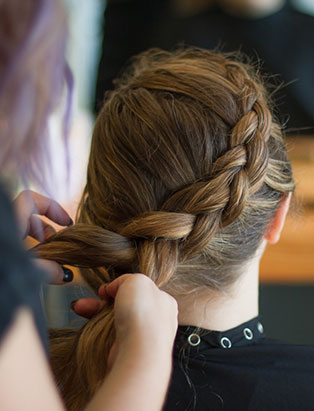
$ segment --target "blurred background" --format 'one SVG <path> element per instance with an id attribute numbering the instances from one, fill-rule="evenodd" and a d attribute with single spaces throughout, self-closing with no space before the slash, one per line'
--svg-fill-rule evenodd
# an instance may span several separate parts
<path id="1" fill-rule="evenodd" d="M 302 344 L 314 344 L 314 132 L 314 0 L 151 0 L 65 0 L 69 16 L 69 33 L 68 58 L 75 77 L 75 87 L 70 144 L 71 169 L 69 186 L 64 186 L 66 167 L 60 153 L 63 149 L 59 126 L 60 120 L 58 112 L 51 121 L 54 146 L 53 170 L 55 177 L 50 189 L 53 197 L 59 201 L 74 215 L 84 183 L 93 122 L 104 96 L 105 91 L 112 88 L 112 82 L 131 56 L 150 47 L 172 48 L 177 44 L 191 44 L 212 49 L 217 48 L 224 51 L 240 51 L 248 55 L 250 60 L 258 63 L 262 70 L 279 89 L 274 95 L 274 99 L 279 108 L 276 114 L 285 125 L 289 150 L 297 182 L 296 199 L 279 244 L 268 248 L 262 261 L 260 311 L 262 320 L 267 336 Z M 51 327 L 65 325 L 76 326 L 82 321 L 69 310 L 70 302 L 90 293 L 81 283 L 77 283 L 63 287 L 46 286 L 44 292 L 48 322 Z"/>

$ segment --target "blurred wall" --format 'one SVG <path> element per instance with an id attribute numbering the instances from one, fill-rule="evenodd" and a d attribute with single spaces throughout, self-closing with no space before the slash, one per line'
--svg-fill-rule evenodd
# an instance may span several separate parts
<path id="1" fill-rule="evenodd" d="M 75 103 L 81 110 L 90 110 L 91 105 L 93 98 L 95 86 L 95 79 L 101 40 L 102 40 L 102 27 L 103 13 L 105 6 L 105 0 L 65 0 L 68 9 L 69 17 L 69 32 L 68 55 L 68 59 L 75 78 Z"/>
<path id="2" fill-rule="evenodd" d="M 95 88 L 95 81 L 99 52 L 102 36 L 102 23 L 105 0 L 65 0 L 68 14 L 69 33 L 67 55 L 69 64 L 73 73 L 74 81 L 73 99 L 71 121 L 71 128 L 68 146 L 69 164 L 70 162 L 69 175 L 67 173 L 66 153 L 62 136 L 62 107 L 53 115 L 50 123 L 52 136 L 51 141 L 52 160 L 53 169 L 47 193 L 61 203 L 74 215 L 85 180 L 88 156 L 94 119 L 91 109 Z"/>
<path id="3" fill-rule="evenodd" d="M 297 8 L 301 11 L 302 11 L 309 14 L 314 15 L 314 1 L 312 0 L 291 0 L 291 3 Z"/>

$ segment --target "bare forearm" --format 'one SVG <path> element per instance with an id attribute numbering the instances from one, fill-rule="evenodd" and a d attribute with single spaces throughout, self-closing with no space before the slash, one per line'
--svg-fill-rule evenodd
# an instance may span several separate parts
<path id="1" fill-rule="evenodd" d="M 16 410 L 31 411 L 35 410 L 56 411 L 65 411 L 64 407 L 60 398 L 56 387 L 34 324 L 32 313 L 28 309 L 24 308 L 17 312 L 13 324 L 10 328 L 0 346 L 0 410 Z"/>
<path id="2" fill-rule="evenodd" d="M 160 350 L 152 345 L 149 348 L 146 343 L 146 348 L 138 346 L 128 347 L 118 355 L 113 367 L 99 390 L 85 411 L 122 411 L 126 410 L 131 411 L 160 411 L 163 405 L 169 382 L 171 371 L 171 351 L 166 349 Z"/>

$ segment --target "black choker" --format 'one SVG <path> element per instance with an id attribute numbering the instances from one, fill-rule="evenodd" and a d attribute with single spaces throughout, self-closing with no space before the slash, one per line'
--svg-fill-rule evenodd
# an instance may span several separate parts
<path id="1" fill-rule="evenodd" d="M 176 348 L 187 348 L 200 350 L 201 349 L 207 349 L 211 347 L 227 349 L 234 347 L 247 346 L 255 343 L 259 340 L 264 337 L 264 331 L 263 326 L 258 317 L 253 319 L 236 327 L 226 331 L 212 331 L 192 326 L 179 326 L 175 344 Z"/>

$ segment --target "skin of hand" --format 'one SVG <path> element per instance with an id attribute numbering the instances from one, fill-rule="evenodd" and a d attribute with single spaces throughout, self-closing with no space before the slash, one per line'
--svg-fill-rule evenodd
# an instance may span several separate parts
<path id="1" fill-rule="evenodd" d="M 109 355 L 108 364 L 110 370 L 103 384 L 87 408 L 87 410 L 96 409 L 101 406 L 102 399 L 107 397 L 106 406 L 111 411 L 124 409 L 123 404 L 129 404 L 128 411 L 161 410 L 169 382 L 172 360 L 171 355 L 178 324 L 178 311 L 177 304 L 174 298 L 162 291 L 146 276 L 142 274 L 126 274 L 119 277 L 111 283 L 100 287 L 99 294 L 105 299 L 114 298 L 114 312 L 115 318 L 116 340 Z"/>
<path id="2" fill-rule="evenodd" d="M 176 334 L 178 323 L 177 319 L 178 311 L 176 300 L 168 294 L 158 289 L 154 282 L 143 274 L 126 274 L 119 277 L 113 282 L 101 287 L 99 291 L 100 295 L 104 298 L 114 298 L 114 306 L 116 337 L 116 341 L 109 356 L 108 363 L 110 368 L 123 345 L 132 341 L 136 342 L 139 338 L 144 339 L 147 343 L 150 339 L 152 344 L 160 343 L 160 345 L 164 345 L 166 349 L 172 345 Z"/>
<path id="3" fill-rule="evenodd" d="M 18 224 L 22 240 L 28 236 L 29 236 L 39 241 L 43 241 L 55 233 L 56 231 L 51 225 L 41 219 L 39 216 L 45 216 L 51 221 L 61 226 L 68 226 L 74 223 L 66 211 L 55 201 L 49 198 L 29 190 L 22 191 L 13 202 L 13 207 L 15 211 Z M 65 274 L 64 270 L 57 262 L 40 259 L 34 259 L 34 261 L 38 266 L 46 271 L 49 275 L 51 284 L 64 284 Z M 71 278 L 71 271 L 68 270 L 67 283 Z"/>
<path id="4" fill-rule="evenodd" d="M 119 340 L 124 341 L 125 337 L 123 334 L 128 332 L 127 327 L 130 326 L 133 332 L 139 329 L 142 334 L 143 330 L 140 325 L 134 326 L 133 322 L 142 318 L 144 313 L 148 313 L 155 308 L 151 298 L 156 298 L 156 305 L 161 305 L 162 301 L 157 302 L 163 298 L 167 300 L 166 309 L 167 310 L 167 304 L 174 302 L 177 308 L 176 301 L 166 293 L 160 291 L 152 281 L 143 274 L 126 274 L 119 277 L 111 283 L 102 285 L 98 290 L 98 294 L 101 300 L 90 298 L 82 298 L 72 303 L 72 308 L 77 315 L 87 318 L 91 318 L 100 311 L 104 304 L 104 300 L 109 299 L 116 299 L 114 304 L 116 327 L 117 341 L 114 346 L 110 355 L 109 362 L 109 366 L 112 366 L 112 361 L 117 351 L 117 347 Z M 149 318 L 153 319 L 153 314 L 157 314 L 152 311 Z M 156 329 L 153 320 L 151 323 L 154 327 L 154 332 Z M 166 310 L 165 317 L 169 314 Z M 177 328 L 177 324 L 175 324 L 175 331 Z M 125 318 L 127 314 L 130 318 Z M 120 293 L 117 295 L 118 289 Z M 137 319 L 137 314 L 140 317 Z M 157 325 L 160 322 L 156 321 Z"/>

